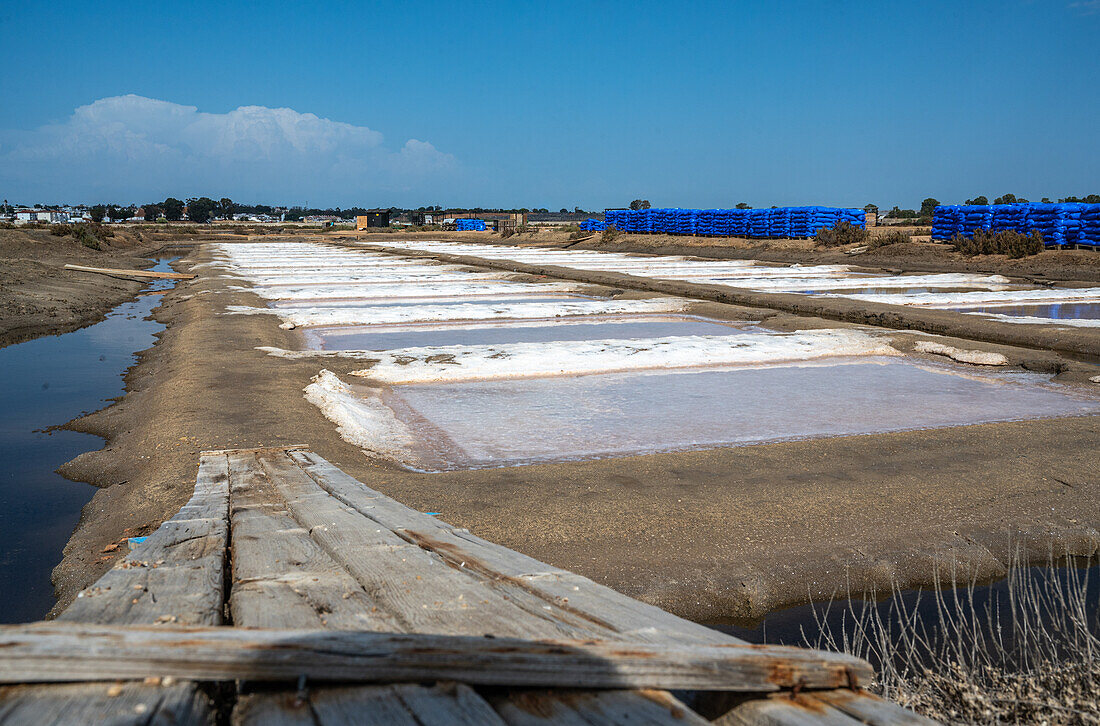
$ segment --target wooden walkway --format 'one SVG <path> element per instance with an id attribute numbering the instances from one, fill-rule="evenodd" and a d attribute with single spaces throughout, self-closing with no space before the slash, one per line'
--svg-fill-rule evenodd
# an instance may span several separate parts
<path id="1" fill-rule="evenodd" d="M 790 648 L 752 646 L 451 526 L 376 492 L 307 450 L 266 449 L 207 452 L 202 455 L 194 496 L 179 512 L 85 592 L 53 623 L 0 627 L 0 723 L 237 724 L 702 724 L 708 714 L 722 724 L 923 724 L 932 723 L 858 689 L 871 676 L 867 664 L 841 655 Z"/>

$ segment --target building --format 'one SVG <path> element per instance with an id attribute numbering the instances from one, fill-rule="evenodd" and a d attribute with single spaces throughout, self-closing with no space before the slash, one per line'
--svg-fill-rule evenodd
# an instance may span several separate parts
<path id="1" fill-rule="evenodd" d="M 42 222 L 54 224 L 65 224 L 70 222 L 69 213 L 60 210 L 38 209 L 25 208 L 17 210 L 15 216 L 16 222 L 25 224 L 29 223 Z"/>
<path id="2" fill-rule="evenodd" d="M 875 204 L 869 204 L 864 207 L 866 226 L 868 228 L 877 226 L 879 209 Z"/>
<path id="3" fill-rule="evenodd" d="M 388 228 L 390 225 L 390 209 L 371 209 L 366 211 L 366 215 L 360 215 L 356 217 L 356 229 L 361 230 L 371 228 Z"/>
<path id="4" fill-rule="evenodd" d="M 579 224 L 587 219 L 592 218 L 602 221 L 604 216 L 602 212 L 581 213 L 571 212 L 567 212 L 563 213 L 559 212 L 531 212 L 527 216 L 530 225 L 545 226 L 553 226 Z"/>

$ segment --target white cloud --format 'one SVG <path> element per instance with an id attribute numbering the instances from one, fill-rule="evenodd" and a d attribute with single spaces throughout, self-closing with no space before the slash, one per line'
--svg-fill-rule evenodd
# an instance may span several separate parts
<path id="1" fill-rule="evenodd" d="M 284 108 L 244 106 L 223 114 L 202 112 L 194 107 L 133 95 L 101 99 L 76 109 L 67 120 L 28 131 L 0 132 L 0 189 L 8 198 L 86 201 L 143 201 L 187 195 L 230 196 L 241 201 L 326 204 L 411 203 L 418 195 L 430 194 L 440 180 L 452 176 L 457 166 L 454 156 L 439 151 L 430 143 L 411 138 L 398 148 L 388 147 L 379 131 Z"/>

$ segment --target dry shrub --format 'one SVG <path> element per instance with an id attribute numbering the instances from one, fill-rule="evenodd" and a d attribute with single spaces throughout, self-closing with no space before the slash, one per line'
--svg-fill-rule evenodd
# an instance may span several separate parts
<path id="1" fill-rule="evenodd" d="M 590 231 L 580 230 L 579 228 L 569 234 L 567 238 L 568 241 L 576 241 L 590 237 L 594 234 Z"/>
<path id="2" fill-rule="evenodd" d="M 815 238 L 818 243 L 827 247 L 832 247 L 850 245 L 860 245 L 867 244 L 871 234 L 865 229 L 854 226 L 847 222 L 841 222 L 834 227 L 830 228 L 823 228 L 818 231 Z"/>
<path id="3" fill-rule="evenodd" d="M 991 590 L 985 599 L 976 597 L 976 583 L 952 573 L 949 582 L 937 581 L 935 591 L 922 591 L 908 601 L 897 586 L 884 605 L 877 604 L 873 595 L 838 602 L 843 616 L 840 626 L 831 625 L 827 618 L 834 603 L 813 612 L 819 629 L 816 638 L 802 637 L 806 646 L 844 652 L 870 661 L 878 671 L 871 690 L 927 716 L 949 723 L 986 724 L 1016 723 L 1095 724 L 1100 701 L 1100 610 L 1097 606 L 1096 559 L 1057 558 L 1051 553 L 1047 568 L 1030 568 L 1019 554 L 1012 560 L 1002 589 Z M 934 613 L 929 616 L 927 604 L 931 598 Z"/>
<path id="4" fill-rule="evenodd" d="M 603 243 L 608 243 L 612 242 L 620 236 L 621 232 L 613 225 L 609 225 L 601 232 L 600 241 Z"/>
<path id="5" fill-rule="evenodd" d="M 993 231 L 976 230 L 970 238 L 958 234 L 950 241 L 955 250 L 967 256 L 1006 254 L 1011 260 L 1041 253 L 1044 248 L 1043 236 L 1037 231 L 1032 231 L 1030 235 L 1024 235 L 1014 231 Z"/>
<path id="6" fill-rule="evenodd" d="M 516 233 L 516 228 L 512 226 L 504 226 L 501 231 L 501 238 L 506 239 L 512 236 Z"/>
<path id="7" fill-rule="evenodd" d="M 891 230 L 882 234 L 876 235 L 872 235 L 867 245 L 869 249 L 876 249 L 894 244 L 910 242 L 912 238 L 912 233 L 900 230 Z"/>

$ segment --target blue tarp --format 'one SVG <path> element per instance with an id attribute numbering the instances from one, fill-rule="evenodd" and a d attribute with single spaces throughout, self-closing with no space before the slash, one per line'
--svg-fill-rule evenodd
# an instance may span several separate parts
<path id="1" fill-rule="evenodd" d="M 604 231 L 607 227 L 607 223 L 603 221 L 592 218 L 588 218 L 579 224 L 580 229 L 584 231 Z"/>
<path id="2" fill-rule="evenodd" d="M 770 209 L 690 209 L 668 208 L 641 210 L 606 210 L 604 224 L 628 232 L 653 232 L 680 235 L 732 236 L 770 238 L 813 237 L 821 228 L 831 228 L 843 221 L 860 228 L 865 228 L 865 215 L 862 210 L 824 207 L 783 207 Z"/>
<path id="3" fill-rule="evenodd" d="M 480 219 L 456 219 L 455 222 L 457 231 L 484 231 L 487 229 L 485 221 Z"/>
<path id="4" fill-rule="evenodd" d="M 1068 203 L 1031 203 L 1002 205 L 940 205 L 934 211 L 931 237 L 935 240 L 948 240 L 959 234 L 970 237 L 976 230 L 993 231 L 1013 231 L 1023 234 L 1039 231 L 1046 245 L 1088 244 L 1093 245 L 1100 244 L 1100 204 Z"/>

